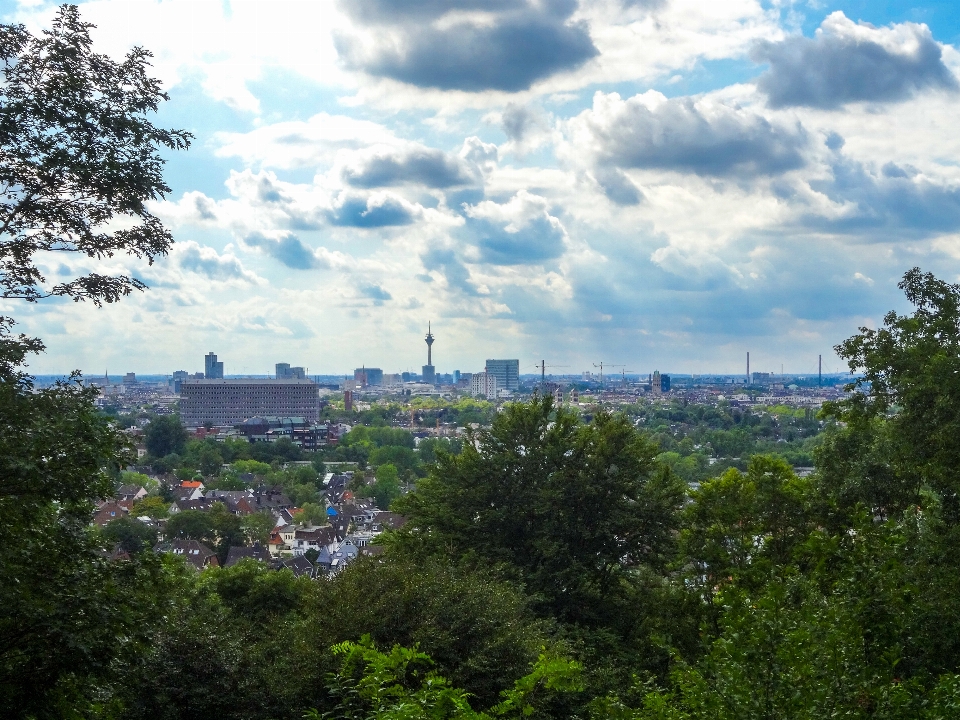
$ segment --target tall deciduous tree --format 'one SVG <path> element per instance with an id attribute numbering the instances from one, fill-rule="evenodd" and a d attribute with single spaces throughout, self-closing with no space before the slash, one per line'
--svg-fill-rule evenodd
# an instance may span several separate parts
<path id="1" fill-rule="evenodd" d="M 135 47 L 121 63 L 93 51 L 89 31 L 92 26 L 81 21 L 77 6 L 62 6 L 49 30 L 33 37 L 22 25 L 0 25 L 0 296 L 34 301 L 54 295 L 109 303 L 145 286 L 141 280 L 125 275 L 105 275 L 95 271 L 50 285 L 35 262 L 38 254 L 51 251 L 77 254 L 98 260 L 122 252 L 151 262 L 168 251 L 173 238 L 145 204 L 170 192 L 162 177 L 163 162 L 158 149 L 187 149 L 192 138 L 187 131 L 158 129 L 147 118 L 166 97 L 158 81 L 148 75 L 150 52 Z"/>
<path id="2" fill-rule="evenodd" d="M 181 423 L 178 415 L 154 417 L 145 430 L 145 444 L 148 452 L 153 456 L 159 458 L 175 453 L 182 453 L 188 437 L 186 432 Z"/>
<path id="3" fill-rule="evenodd" d="M 113 666 L 129 659 L 149 627 L 152 556 L 133 563 L 110 563 L 102 556 L 102 543 L 88 526 L 94 501 L 111 494 L 117 466 L 130 461 L 126 440 L 93 406 L 97 390 L 80 385 L 78 376 L 38 391 L 22 369 L 27 355 L 44 349 L 40 340 L 10 336 L 11 320 L 0 318 L 0 717 L 79 717 L 89 714 Z M 162 179 L 161 148 L 182 149 L 189 145 L 189 133 L 156 128 L 147 118 L 166 97 L 148 71 L 150 53 L 136 47 L 121 63 L 92 51 L 89 29 L 74 6 L 61 7 L 50 29 L 35 37 L 21 25 L 0 25 L 0 297 L 36 301 L 51 295 L 108 304 L 145 285 L 135 277 L 97 273 L 94 261 L 125 253 L 151 262 L 168 251 L 172 238 L 145 205 L 170 191 Z M 37 263 L 43 253 L 64 252 L 79 256 L 78 271 L 49 283 Z"/>
<path id="4" fill-rule="evenodd" d="M 655 463 L 656 446 L 638 433 L 624 417 L 600 413 L 586 426 L 569 410 L 553 407 L 550 397 L 510 405 L 496 417 L 490 430 L 481 430 L 468 440 L 459 456 L 439 452 L 437 464 L 412 494 L 397 500 L 398 511 L 411 519 L 401 535 L 401 542 L 421 543 L 464 557 L 473 556 L 518 569 L 529 590 L 546 598 L 548 609 L 560 619 L 581 622 L 596 614 L 617 592 L 624 575 L 632 565 L 660 566 L 671 551 L 683 488 L 676 478 Z"/>
<path id="5" fill-rule="evenodd" d="M 111 473 L 126 456 L 127 441 L 92 405 L 97 390 L 82 386 L 75 378 L 38 390 L 21 368 L 27 356 L 44 348 L 39 341 L 9 335 L 10 320 L 0 320 L 0 716 L 13 718 L 26 716 L 51 717 L 81 703 L 77 698 L 92 689 L 91 677 L 102 676 L 120 647 L 130 647 L 136 614 L 120 590 L 126 570 L 105 562 L 88 527 L 94 500 L 113 491 Z"/>
<path id="6" fill-rule="evenodd" d="M 947 518 L 960 523 L 960 478 L 955 470 L 960 466 L 960 288 L 914 268 L 906 273 L 899 286 L 916 309 L 911 316 L 888 312 L 880 329 L 860 328 L 860 332 L 836 347 L 837 354 L 846 359 L 852 372 L 862 373 L 852 397 L 830 410 L 846 422 L 848 429 L 830 443 L 829 452 L 821 454 L 834 489 L 848 502 L 861 502 L 887 516 L 920 499 L 920 490 L 926 485 L 938 493 Z"/>

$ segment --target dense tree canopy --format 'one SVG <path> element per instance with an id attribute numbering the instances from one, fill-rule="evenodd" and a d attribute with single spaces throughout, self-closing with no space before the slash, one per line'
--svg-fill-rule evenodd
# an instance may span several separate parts
<path id="1" fill-rule="evenodd" d="M 0 559 L 0 716 L 13 717 L 33 713 L 55 715 L 59 702 L 68 705 L 76 694 L 85 694 L 89 676 L 105 672 L 121 644 L 129 643 L 135 631 L 135 614 L 130 599 L 122 590 L 137 571 L 107 563 L 99 554 L 100 547 L 88 528 L 94 500 L 113 492 L 112 470 L 129 458 L 127 440 L 92 406 L 96 391 L 81 385 L 75 377 L 38 391 L 21 368 L 27 354 L 43 350 L 39 341 L 9 335 L 9 320 L 0 322 Z"/>
<path id="2" fill-rule="evenodd" d="M 398 501 L 397 509 L 411 518 L 402 537 L 414 547 L 425 545 L 459 558 L 473 556 L 517 570 L 533 592 L 542 594 L 558 617 L 586 619 L 616 593 L 625 572 L 632 566 L 647 564 L 660 567 L 670 554 L 674 538 L 676 510 L 682 502 L 683 488 L 676 478 L 655 463 L 656 447 L 637 432 L 623 417 L 600 414 L 588 425 L 581 424 L 577 416 L 564 408 L 554 408 L 550 396 L 525 404 L 513 404 L 497 417 L 489 430 L 481 430 L 468 440 L 459 456 L 441 453 L 436 466 L 413 494 Z"/>

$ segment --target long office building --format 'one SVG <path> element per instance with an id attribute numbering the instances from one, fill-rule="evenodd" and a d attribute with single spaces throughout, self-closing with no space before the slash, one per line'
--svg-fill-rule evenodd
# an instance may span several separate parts
<path id="1" fill-rule="evenodd" d="M 299 417 L 310 423 L 318 422 L 319 416 L 319 402 L 318 387 L 313 381 L 306 379 L 211 379 L 182 381 L 180 391 L 180 411 L 182 423 L 190 428 L 208 423 L 219 426 L 237 424 L 255 416 Z"/>

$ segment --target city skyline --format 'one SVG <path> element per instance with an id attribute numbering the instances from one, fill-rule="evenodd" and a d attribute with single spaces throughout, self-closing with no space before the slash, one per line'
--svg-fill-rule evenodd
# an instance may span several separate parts
<path id="1" fill-rule="evenodd" d="M 190 152 L 170 154 L 165 175 L 173 192 L 149 207 L 172 231 L 176 245 L 152 267 L 118 255 L 97 265 L 102 270 L 141 277 L 151 288 L 100 310 L 87 303 L 5 301 L 0 313 L 17 318 L 19 331 L 42 338 L 49 350 L 30 364 L 37 374 L 64 373 L 77 366 L 96 378 L 107 366 L 145 373 L 195 368 L 195 347 L 214 348 L 240 373 L 255 373 L 287 358 L 317 374 L 340 374 L 367 363 L 417 373 L 423 366 L 422 332 L 429 321 L 438 328 L 436 367 L 477 371 L 486 357 L 517 357 L 586 369 L 601 360 L 678 373 L 738 373 L 749 350 L 758 370 L 812 373 L 821 354 L 825 371 L 843 370 L 831 348 L 906 303 L 896 283 L 914 265 L 956 283 L 960 250 L 960 145 L 953 122 L 960 107 L 960 10 L 948 3 L 791 2 L 660 0 L 583 0 L 567 3 L 466 4 L 478 12 L 452 13 L 445 3 L 398 5 L 382 0 L 274 2 L 266 14 L 255 3 L 206 0 L 97 0 L 79 4 L 98 50 L 119 58 L 133 43 L 148 48 L 169 97 L 157 121 L 195 134 Z M 55 5 L 44 0 L 1 0 L 0 21 L 25 23 L 33 32 L 48 27 Z M 95 267 L 80 256 L 46 262 L 42 269 L 52 282 Z M 508 36 L 545 50 L 518 62 Z"/>

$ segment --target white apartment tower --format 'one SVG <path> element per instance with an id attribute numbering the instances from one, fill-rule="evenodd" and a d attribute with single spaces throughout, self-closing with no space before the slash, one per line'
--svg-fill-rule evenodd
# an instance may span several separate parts
<path id="1" fill-rule="evenodd" d="M 471 383 L 471 394 L 476 397 L 479 396 L 488 399 L 496 399 L 499 386 L 497 378 L 493 375 L 486 372 L 480 372 L 472 374 Z"/>

